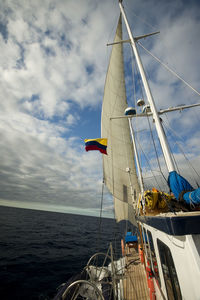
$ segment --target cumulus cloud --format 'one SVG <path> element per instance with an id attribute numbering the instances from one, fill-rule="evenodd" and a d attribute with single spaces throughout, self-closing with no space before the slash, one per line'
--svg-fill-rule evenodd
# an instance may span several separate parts
<path id="1" fill-rule="evenodd" d="M 84 153 L 83 138 L 98 137 L 99 132 L 94 130 L 96 121 L 93 116 L 91 122 L 87 118 L 87 111 L 91 112 L 101 104 L 109 52 L 105 46 L 112 38 L 119 13 L 117 1 L 70 0 L 66 1 L 23 1 L 8 1 L 0 3 L 0 43 L 1 47 L 0 66 L 0 87 L 1 91 L 0 112 L 0 147 L 1 151 L 0 162 L 0 198 L 6 199 L 10 201 L 24 201 L 95 209 L 100 206 L 102 173 L 101 166 L 102 162 L 100 153 Z M 199 44 L 198 37 L 199 27 L 198 10 L 195 3 L 190 8 L 184 7 L 181 1 L 152 1 L 134 1 L 134 9 L 129 2 L 130 8 L 127 12 L 131 23 L 133 19 L 129 14 L 140 12 L 146 21 L 139 26 L 137 25 L 141 18 L 135 17 L 136 25 L 135 30 L 136 34 L 143 34 L 152 30 L 148 28 L 147 24 L 151 24 L 161 30 L 161 35 L 144 41 L 144 45 L 166 62 L 171 61 L 175 64 L 175 69 L 197 88 L 199 84 L 198 55 Z M 142 53 L 145 66 L 148 67 L 148 74 L 152 75 L 150 83 L 159 108 L 174 105 L 175 99 L 179 104 L 184 103 L 195 93 L 186 92 L 185 88 L 178 85 L 176 79 L 163 72 L 163 67 L 158 67 Z M 188 117 L 178 119 L 174 114 L 169 119 L 170 123 L 178 128 L 182 126 L 185 134 L 192 132 L 188 143 L 195 151 L 195 155 L 199 155 L 198 146 L 199 137 L 196 129 L 198 122 L 193 117 L 193 128 L 191 124 L 192 112 Z M 110 196 L 105 205 L 107 210 L 112 211 Z M 87 132 L 83 133 L 81 128 L 88 123 Z M 148 142 L 142 146 L 147 150 Z M 142 129 L 143 125 L 139 124 L 137 128 Z"/>
<path id="2" fill-rule="evenodd" d="M 0 30 L 1 57 L 0 62 L 1 80 L 0 84 L 2 99 L 0 104 L 1 112 L 0 120 L 1 136 L 1 156 L 0 160 L 1 170 L 1 198 L 13 201 L 24 201 L 40 203 L 47 203 L 86 208 L 97 208 L 100 204 L 101 180 L 102 176 L 101 165 L 101 155 L 96 153 L 88 154 L 84 153 L 84 145 L 78 134 L 73 135 L 72 128 L 80 119 L 78 112 L 72 111 L 72 104 L 75 103 L 82 108 L 94 105 L 101 101 L 105 69 L 105 51 L 106 37 L 104 33 L 109 22 L 103 22 L 105 10 L 110 8 L 110 4 L 105 3 L 105 8 L 97 1 L 60 1 L 56 4 L 52 1 L 23 1 L 1 3 Z"/>

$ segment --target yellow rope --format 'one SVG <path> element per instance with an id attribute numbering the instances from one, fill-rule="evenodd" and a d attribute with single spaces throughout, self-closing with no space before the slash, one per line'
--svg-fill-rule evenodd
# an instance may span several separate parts
<path id="1" fill-rule="evenodd" d="M 161 209 L 161 210 L 166 208 L 167 204 L 167 203 L 174 197 L 164 192 L 162 192 L 154 188 L 152 190 L 148 190 L 144 192 L 144 194 L 145 204 L 147 208 L 152 210 L 157 209 Z"/>

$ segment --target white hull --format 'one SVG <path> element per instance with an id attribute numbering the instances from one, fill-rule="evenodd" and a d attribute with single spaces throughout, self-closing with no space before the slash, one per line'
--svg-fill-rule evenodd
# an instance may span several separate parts
<path id="1" fill-rule="evenodd" d="M 166 281 L 163 274 L 163 269 L 160 256 L 160 250 L 158 244 L 159 240 L 166 245 L 169 249 L 171 253 L 173 260 L 179 284 L 182 297 L 182 299 L 191 299 L 195 300 L 200 299 L 200 241 L 200 234 L 190 235 L 173 236 L 152 227 L 146 224 L 141 224 L 143 231 L 147 232 L 150 231 L 152 235 L 154 246 L 156 256 L 157 260 L 160 282 L 161 289 L 166 299 L 172 298 L 167 294 Z M 157 296 L 159 296 L 159 290 L 157 287 Z M 171 280 L 176 281 L 173 277 Z"/>

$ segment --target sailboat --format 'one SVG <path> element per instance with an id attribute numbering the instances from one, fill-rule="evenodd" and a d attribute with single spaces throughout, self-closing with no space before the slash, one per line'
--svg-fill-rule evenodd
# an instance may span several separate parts
<path id="1" fill-rule="evenodd" d="M 62 285 L 54 299 L 120 299 L 191 299 L 196 300 L 200 298 L 200 188 L 194 189 L 190 184 L 177 170 L 163 126 L 160 115 L 177 110 L 182 110 L 199 104 L 180 106 L 158 111 L 153 98 L 137 48 L 137 43 L 140 39 L 153 35 L 149 34 L 133 38 L 123 6 L 122 0 L 119 0 L 120 14 L 115 37 L 112 45 L 112 49 L 105 84 L 102 108 L 101 129 L 102 139 L 106 140 L 106 152 L 103 156 L 103 172 L 104 182 L 113 196 L 116 221 L 127 220 L 137 228 L 135 232 L 127 232 L 121 243 L 122 253 L 120 259 L 114 261 L 113 248 L 111 243 L 107 253 L 96 253 L 89 260 L 85 268 L 75 280 Z M 154 122 L 168 172 L 168 192 L 160 190 L 154 186 L 150 189 L 145 189 L 135 133 L 132 124 L 132 118 L 148 118 L 152 117 Z M 132 48 L 142 81 L 148 103 L 145 105 L 143 98 L 138 100 L 138 106 L 144 106 L 142 113 L 137 113 L 136 109 L 127 107 L 124 70 L 123 49 L 123 43 L 129 43 Z M 129 37 L 128 41 L 122 39 L 122 20 L 123 18 Z M 94 264 L 101 255 L 102 266 Z"/>

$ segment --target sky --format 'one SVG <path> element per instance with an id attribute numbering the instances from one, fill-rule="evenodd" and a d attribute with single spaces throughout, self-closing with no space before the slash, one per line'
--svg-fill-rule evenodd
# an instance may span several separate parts
<path id="1" fill-rule="evenodd" d="M 48 0 L 18 0 L 12 1 L 6 0 L 0 2 L 0 89 L 1 93 L 0 114 L 0 205 L 5 205 L 95 215 L 99 215 L 102 187 L 102 155 L 97 152 L 85 152 L 83 139 L 100 137 L 101 106 L 106 72 L 110 51 L 106 44 L 112 42 L 119 15 L 118 0 L 60 0 L 56 1 Z M 140 35 L 160 30 L 160 35 L 140 41 L 144 46 L 174 70 L 200 92 L 199 52 L 200 46 L 200 9 L 198 1 L 164 0 L 123 1 L 134 35 Z M 200 102 L 199 96 L 192 92 L 159 65 L 139 47 L 155 100 L 159 109 L 182 104 L 188 104 Z M 199 160 L 199 116 L 200 108 L 180 113 L 171 113 L 167 120 L 171 126 L 177 130 L 188 156 L 195 166 Z M 103 217 L 113 217 L 113 206 L 111 197 L 107 196 L 103 204 Z M 127 87 L 131 87 L 132 75 L 127 74 Z M 136 122 L 137 131 L 142 130 L 144 122 Z M 126 66 L 129 62 L 128 47 L 125 51 Z M 175 154 L 180 163 L 185 166 L 179 153 Z M 129 102 L 132 102 L 133 89 L 128 94 Z M 144 148 L 148 151 L 148 140 L 145 144 L 142 138 Z"/>

